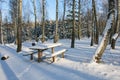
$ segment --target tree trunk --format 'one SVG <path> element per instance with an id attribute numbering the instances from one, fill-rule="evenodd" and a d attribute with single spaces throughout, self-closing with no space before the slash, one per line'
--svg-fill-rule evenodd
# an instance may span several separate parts
<path id="1" fill-rule="evenodd" d="M 112 5 L 110 6 L 109 7 L 109 11 L 107 23 L 105 28 L 103 37 L 100 43 L 95 52 L 95 54 L 93 58 L 93 62 L 94 61 L 97 63 L 99 63 L 102 56 L 107 46 L 109 40 L 112 27 L 112 25 L 114 18 L 115 10 L 114 12 L 114 7 L 111 7 L 113 8 L 110 7 L 114 5 L 113 3 L 114 1 L 113 0 L 109 0 L 109 4 L 110 4 Z M 111 3 L 112 3 L 113 4 L 111 4 Z"/>
<path id="2" fill-rule="evenodd" d="M 118 14 L 117 12 L 118 18 L 116 31 L 115 33 L 118 33 L 120 30 L 120 0 L 118 0 Z"/>
<path id="3" fill-rule="evenodd" d="M 34 32 L 35 30 L 35 39 L 37 43 L 38 41 L 37 30 L 36 26 L 37 28 L 37 22 L 36 9 L 35 0 L 33 0 L 34 13 L 35 25 L 34 23 L 35 28 Z"/>
<path id="4" fill-rule="evenodd" d="M 64 39 L 66 34 L 64 33 L 65 31 L 65 23 L 64 23 L 66 12 L 66 0 L 64 0 L 64 5 L 63 18 L 63 28 L 62 26 L 63 32 L 63 37 Z"/>
<path id="5" fill-rule="evenodd" d="M 11 20 L 13 24 L 14 28 L 14 40 L 16 45 L 17 39 L 16 41 L 17 33 L 17 24 L 18 20 L 17 22 L 18 14 L 17 16 L 18 12 L 18 1 L 16 0 L 9 0 L 9 3 L 10 11 L 9 11 L 11 16 Z"/>
<path id="6" fill-rule="evenodd" d="M 45 41 L 45 0 L 42 0 L 42 43 L 46 42 Z"/>
<path id="7" fill-rule="evenodd" d="M 116 24 L 117 22 L 116 26 L 113 27 L 115 27 L 114 31 L 115 35 L 113 35 L 113 37 L 117 34 L 116 38 L 112 38 L 111 47 L 113 49 L 115 49 L 115 44 L 120 32 L 119 33 L 120 27 L 120 0 L 118 0 L 117 5 L 117 20 Z"/>
<path id="8" fill-rule="evenodd" d="M 111 48 L 114 49 L 115 49 L 115 43 L 119 35 L 119 33 L 117 33 L 112 36 Z"/>
<path id="9" fill-rule="evenodd" d="M 78 7 L 78 18 L 79 22 L 78 27 L 78 38 L 80 41 L 81 33 L 81 11 L 80 13 L 81 8 L 81 4 L 80 0 L 78 2 L 79 6 Z"/>
<path id="10" fill-rule="evenodd" d="M 92 8 L 92 29 L 91 38 L 91 42 L 90 46 L 93 46 L 94 42 L 94 25 L 95 27 L 94 22 L 94 15 L 93 6 Z"/>
<path id="11" fill-rule="evenodd" d="M 17 52 L 20 52 L 22 47 L 22 0 L 18 0 L 18 21 L 17 34 L 17 43 L 18 41 L 17 46 Z"/>
<path id="12" fill-rule="evenodd" d="M 0 44 L 3 44 L 3 38 L 2 25 L 2 13 L 0 8 Z"/>
<path id="13" fill-rule="evenodd" d="M 6 32 L 7 30 L 6 34 L 7 38 L 5 39 L 7 39 L 7 43 L 9 43 L 9 35 L 10 37 L 9 33 L 10 31 L 9 30 L 8 21 L 8 17 L 6 15 L 5 21 L 7 26 L 6 27 Z"/>
<path id="14" fill-rule="evenodd" d="M 54 39 L 54 43 L 56 43 L 58 40 L 58 0 L 56 0 L 56 26 Z"/>
<path id="15" fill-rule="evenodd" d="M 94 28 L 95 29 L 94 32 L 95 30 L 94 37 L 95 42 L 94 40 L 95 44 L 98 44 L 99 38 L 99 33 L 97 21 L 96 6 L 95 1 L 96 0 L 92 0 L 92 5 L 94 13 L 94 22 L 95 20 L 94 24 L 95 22 Z"/>
<path id="16" fill-rule="evenodd" d="M 71 44 L 71 48 L 74 48 L 75 40 L 75 0 L 73 0 L 73 4 L 72 8 L 73 14 L 73 21 L 72 34 L 72 39 Z"/>

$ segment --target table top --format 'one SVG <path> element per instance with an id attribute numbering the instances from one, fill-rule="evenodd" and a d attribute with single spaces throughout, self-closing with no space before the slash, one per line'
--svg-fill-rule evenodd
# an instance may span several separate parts
<path id="1" fill-rule="evenodd" d="M 34 46 L 28 48 L 33 49 L 45 49 L 52 48 L 63 45 L 60 43 L 40 43 L 42 44 L 37 44 Z"/>

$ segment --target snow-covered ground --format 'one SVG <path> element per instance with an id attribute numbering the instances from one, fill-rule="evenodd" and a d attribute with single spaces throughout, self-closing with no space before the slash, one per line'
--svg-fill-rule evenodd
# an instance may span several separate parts
<path id="1" fill-rule="evenodd" d="M 110 49 L 110 45 L 108 45 L 107 49 L 106 49 L 102 58 L 103 62 L 104 63 L 97 64 L 93 62 L 92 63 L 92 58 L 95 52 L 97 45 L 91 47 L 90 44 L 90 39 L 85 38 L 85 39 L 80 40 L 76 40 L 75 44 L 75 48 L 70 48 L 70 45 L 71 41 L 67 39 L 66 41 L 65 39 L 58 41 L 63 44 L 61 47 L 57 47 L 55 50 L 63 49 L 64 48 L 68 50 L 65 54 L 65 58 L 64 59 L 60 58 L 57 58 L 57 61 L 53 63 L 49 63 L 49 61 L 48 60 L 44 60 L 43 62 L 38 63 L 37 61 L 33 60 L 31 61 L 29 56 L 23 56 L 24 50 L 28 50 L 28 48 L 26 48 L 31 46 L 31 42 L 24 42 L 23 45 L 23 50 L 20 54 L 16 53 L 16 46 L 13 44 L 0 45 L 0 57 L 3 55 L 8 55 L 9 57 L 6 61 L 0 60 L 0 80 L 120 80 L 120 38 L 118 39 L 115 50 Z M 48 42 L 53 42 L 49 40 Z"/>

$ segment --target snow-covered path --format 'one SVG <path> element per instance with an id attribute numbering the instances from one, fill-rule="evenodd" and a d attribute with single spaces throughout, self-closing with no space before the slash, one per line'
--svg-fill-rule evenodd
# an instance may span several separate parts
<path id="1" fill-rule="evenodd" d="M 120 45 L 119 47 L 118 45 L 116 50 L 110 50 L 108 49 L 104 52 L 106 52 L 104 56 L 106 64 L 101 64 L 91 63 L 91 60 L 95 50 L 96 46 L 92 47 L 89 46 L 89 42 L 84 40 L 78 41 L 76 41 L 76 48 L 74 49 L 69 48 L 68 46 L 70 45 L 69 40 L 68 41 L 64 40 L 60 40 L 62 41 L 60 42 L 65 44 L 61 47 L 59 47 L 55 50 L 63 48 L 69 49 L 68 50 L 65 55 L 65 57 L 64 59 L 58 58 L 56 62 L 51 64 L 45 61 L 39 63 L 34 60 L 32 61 L 29 60 L 29 56 L 22 56 L 22 54 L 20 54 L 16 53 L 16 49 L 14 45 L 0 46 L 0 52 L 2 56 L 4 54 L 9 55 L 10 58 L 8 60 L 4 61 L 0 60 L 1 66 L 0 73 L 0 77 L 2 77 L 2 80 L 62 80 L 60 79 L 65 80 L 119 80 L 120 78 L 120 62 L 118 59 L 120 57 L 119 54 Z M 110 59 L 115 61 L 116 63 L 112 64 L 114 63 L 107 62 L 108 59 Z M 114 55 L 113 55 L 116 51 L 117 53 L 117 57 Z M 26 45 L 28 44 L 24 44 L 22 45 Z M 112 56 L 114 57 L 111 58 L 111 55 Z M 111 52 L 113 53 L 108 53 Z M 110 58 L 109 57 L 110 55 Z"/>

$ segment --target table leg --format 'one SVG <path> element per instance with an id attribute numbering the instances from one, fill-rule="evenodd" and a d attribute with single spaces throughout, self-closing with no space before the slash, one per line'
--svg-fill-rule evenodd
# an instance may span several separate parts
<path id="1" fill-rule="evenodd" d="M 55 61 L 55 57 L 56 56 L 52 57 L 52 61 L 54 62 Z M 54 51 L 54 48 L 55 47 L 51 48 L 52 52 L 53 55 Z"/>
<path id="2" fill-rule="evenodd" d="M 42 61 L 41 56 L 42 58 L 42 51 L 38 50 L 38 62 L 41 62 Z"/>
<path id="3" fill-rule="evenodd" d="M 52 53 L 54 53 L 54 48 L 55 47 L 51 48 Z"/>
<path id="4" fill-rule="evenodd" d="M 33 54 L 30 54 L 30 59 L 33 60 Z"/>

